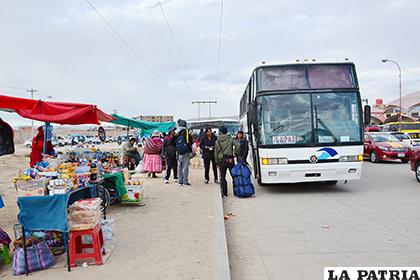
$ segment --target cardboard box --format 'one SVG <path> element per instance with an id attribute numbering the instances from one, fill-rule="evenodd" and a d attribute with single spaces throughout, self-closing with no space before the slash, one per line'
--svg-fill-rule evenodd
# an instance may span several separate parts
<path id="1" fill-rule="evenodd" d="M 40 196 L 47 195 L 48 193 L 47 185 L 48 185 L 50 179 L 46 178 L 42 178 L 44 179 L 37 179 L 25 181 L 17 181 L 16 183 L 16 187 L 18 194 L 19 197 L 24 196 Z"/>
<path id="2" fill-rule="evenodd" d="M 128 185 L 126 186 L 127 192 L 128 197 L 124 198 L 123 198 L 122 202 L 125 203 L 139 203 L 142 201 L 143 197 L 143 186 L 139 185 Z"/>

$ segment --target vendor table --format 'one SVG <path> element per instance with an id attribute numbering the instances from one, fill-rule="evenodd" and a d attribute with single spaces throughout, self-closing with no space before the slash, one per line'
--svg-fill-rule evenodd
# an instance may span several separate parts
<path id="1" fill-rule="evenodd" d="M 27 264 L 27 258 L 25 234 L 25 230 L 32 231 L 58 231 L 64 233 L 65 239 L 65 247 L 67 254 L 67 261 L 68 271 L 70 271 L 68 238 L 69 228 L 67 222 L 67 210 L 68 206 L 72 205 L 75 201 L 86 198 L 91 198 L 96 196 L 96 188 L 92 187 L 83 187 L 65 194 L 49 196 L 33 196 L 19 197 L 17 201 L 20 211 L 18 215 L 18 219 L 21 226 L 23 235 L 22 237 L 25 260 Z"/>

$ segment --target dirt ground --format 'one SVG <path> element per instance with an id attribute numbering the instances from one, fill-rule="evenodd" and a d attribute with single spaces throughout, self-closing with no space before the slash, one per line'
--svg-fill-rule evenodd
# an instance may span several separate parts
<path id="1" fill-rule="evenodd" d="M 13 226 L 17 221 L 18 208 L 16 203 L 17 195 L 12 181 L 17 172 L 21 169 L 27 168 L 29 165 L 29 156 L 30 150 L 25 148 L 17 148 L 16 154 L 12 155 L 8 155 L 0 157 L 0 192 L 2 195 L 5 204 L 4 208 L 0 209 L 0 228 L 5 229 L 11 236 L 13 232 Z"/>
<path id="2" fill-rule="evenodd" d="M 65 260 L 62 256 L 53 269 L 32 273 L 29 278 L 36 279 L 137 279 L 223 279 L 216 276 L 220 267 L 220 246 L 216 245 L 222 243 L 218 240 L 217 224 L 223 223 L 221 204 L 215 203 L 220 197 L 219 185 L 213 184 L 204 185 L 203 171 L 198 165 L 199 161 L 192 166 L 190 177 L 191 187 L 181 187 L 172 182 L 166 186 L 162 179 L 162 174 L 156 179 L 145 179 L 144 186 L 144 206 L 124 205 L 111 206 L 107 214 L 108 218 L 115 219 L 117 238 L 117 245 L 104 266 L 91 266 L 84 268 L 79 267 L 68 273 L 65 267 Z M 0 189 L 6 204 L 5 208 L 0 209 L 0 227 L 6 230 L 12 237 L 13 233 L 12 227 L 17 221 L 18 209 L 16 205 L 16 194 L 12 181 L 13 176 L 19 168 L 26 168 L 29 158 L 25 157 L 29 151 L 25 149 L 20 149 L 14 156 L 4 156 L 0 158 Z M 11 266 L 0 268 L 0 279 L 16 279 L 11 274 Z"/>

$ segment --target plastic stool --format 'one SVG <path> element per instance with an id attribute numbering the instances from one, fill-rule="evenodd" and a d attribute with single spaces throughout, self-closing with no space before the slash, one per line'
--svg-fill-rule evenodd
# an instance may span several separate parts
<path id="1" fill-rule="evenodd" d="M 102 255 L 102 248 L 104 243 L 101 224 L 100 223 L 93 229 L 77 231 L 70 231 L 70 267 L 75 267 L 77 263 L 77 260 L 86 259 L 95 259 L 96 265 L 100 265 L 103 264 Z M 92 236 L 92 244 L 83 244 L 82 239 L 83 236 Z M 90 253 L 83 253 L 84 249 L 90 249 L 94 251 Z"/>
<path id="2" fill-rule="evenodd" d="M 9 253 L 9 248 L 8 246 L 3 244 L 0 248 L 0 256 L 2 257 L 4 265 L 10 264 L 11 262 L 10 256 Z"/>

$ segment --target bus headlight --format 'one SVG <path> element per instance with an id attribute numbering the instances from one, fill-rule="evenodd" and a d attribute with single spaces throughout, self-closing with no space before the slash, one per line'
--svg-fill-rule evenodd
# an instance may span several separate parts
<path id="1" fill-rule="evenodd" d="M 363 161 L 363 155 L 354 155 L 352 156 L 341 156 L 340 158 L 340 162 L 358 162 Z"/>
<path id="2" fill-rule="evenodd" d="M 288 164 L 288 162 L 287 158 L 261 158 L 261 161 L 262 165 L 275 165 Z"/>

